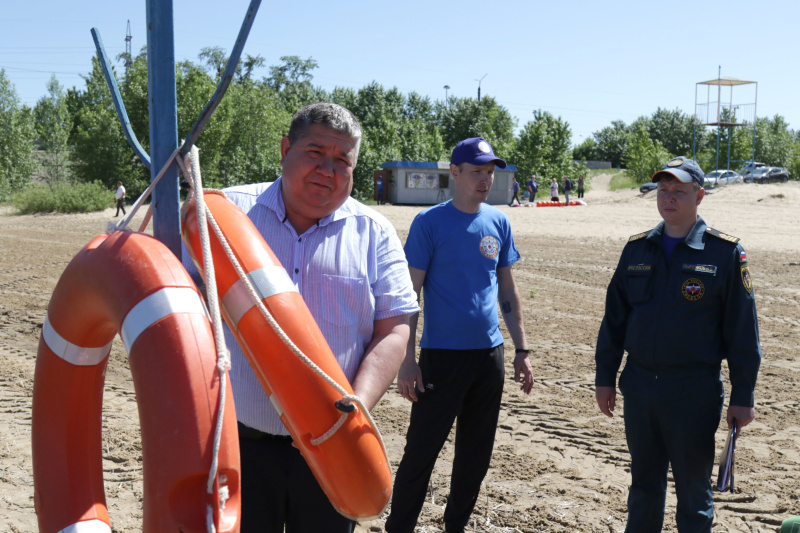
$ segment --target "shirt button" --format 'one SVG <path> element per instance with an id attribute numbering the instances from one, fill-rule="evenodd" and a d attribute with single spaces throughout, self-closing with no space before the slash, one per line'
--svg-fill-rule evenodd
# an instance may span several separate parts
<path id="1" fill-rule="evenodd" d="M 299 269 L 297 268 L 295 268 L 295 273 L 299 273 Z"/>
<path id="2" fill-rule="evenodd" d="M 302 242 L 302 238 L 300 238 L 302 237 L 298 238 L 298 242 Z"/>

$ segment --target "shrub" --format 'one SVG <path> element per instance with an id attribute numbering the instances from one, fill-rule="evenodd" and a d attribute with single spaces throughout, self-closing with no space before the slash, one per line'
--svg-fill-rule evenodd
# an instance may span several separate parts
<path id="1" fill-rule="evenodd" d="M 52 187 L 37 185 L 31 186 L 12 197 L 11 202 L 22 214 L 45 213 L 53 212 L 66 213 L 83 213 L 103 210 L 114 204 L 114 193 L 106 188 L 102 183 L 96 181 L 91 183 L 77 183 L 73 184 L 55 183 Z"/>

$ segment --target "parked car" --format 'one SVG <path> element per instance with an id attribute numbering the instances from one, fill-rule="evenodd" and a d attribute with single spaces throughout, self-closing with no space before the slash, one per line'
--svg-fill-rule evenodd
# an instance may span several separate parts
<path id="1" fill-rule="evenodd" d="M 642 194 L 646 193 L 656 189 L 657 187 L 657 183 L 653 182 L 645 182 L 645 183 L 641 185 L 639 189 Z"/>
<path id="2" fill-rule="evenodd" d="M 707 182 L 710 178 L 714 180 L 713 188 L 722 185 L 727 185 L 733 183 L 742 183 L 743 181 L 742 177 L 737 173 L 731 170 L 725 169 L 720 170 L 715 170 L 710 172 L 705 175 Z"/>
<path id="3" fill-rule="evenodd" d="M 766 167 L 765 163 L 759 162 L 751 162 L 746 165 L 739 170 L 738 174 L 742 177 L 742 181 L 750 184 L 753 180 L 753 174 L 756 169 Z"/>
<path id="4" fill-rule="evenodd" d="M 705 174 L 704 179 L 704 183 L 703 185 L 705 189 L 712 189 L 718 187 L 718 178 L 721 171 L 716 170 Z"/>
<path id="5" fill-rule="evenodd" d="M 756 183 L 768 183 L 787 182 L 789 178 L 787 170 L 782 167 L 763 167 L 755 170 L 753 177 L 753 181 Z"/>

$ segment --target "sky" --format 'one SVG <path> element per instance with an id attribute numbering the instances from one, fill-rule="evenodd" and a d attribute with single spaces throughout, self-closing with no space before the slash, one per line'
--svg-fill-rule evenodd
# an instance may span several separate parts
<path id="1" fill-rule="evenodd" d="M 446 96 L 467 97 L 492 96 L 514 116 L 518 130 L 531 120 L 535 109 L 544 109 L 570 123 L 574 145 L 618 119 L 628 124 L 641 115 L 649 116 L 660 107 L 693 115 L 696 104 L 717 100 L 699 82 L 716 79 L 718 75 L 759 82 L 723 92 L 722 99 L 737 104 L 757 103 L 757 116 L 783 115 L 792 129 L 800 129 L 800 42 L 797 37 L 800 4 L 797 0 L 648 2 L 644 1 L 463 0 L 459 2 L 435 0 L 321 2 L 298 0 L 277 3 L 263 0 L 243 53 L 263 56 L 266 67 L 255 72 L 256 77 L 268 76 L 268 66 L 280 64 L 280 56 L 294 55 L 318 61 L 312 83 L 329 91 L 336 87 L 360 88 L 371 82 L 443 101 Z M 0 63 L 22 103 L 32 107 L 47 93 L 46 84 L 54 73 L 63 87 L 83 89 L 95 50 L 89 29 L 97 27 L 111 60 L 124 53 L 127 24 L 130 20 L 134 56 L 146 43 L 146 0 L 0 0 Z M 198 54 L 203 47 L 220 46 L 230 53 L 250 1 L 173 0 L 176 60 L 199 61 Z"/>

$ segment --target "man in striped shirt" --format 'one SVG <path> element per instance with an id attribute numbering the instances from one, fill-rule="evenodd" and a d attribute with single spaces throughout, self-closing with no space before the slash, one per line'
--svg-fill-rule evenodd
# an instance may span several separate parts
<path id="1" fill-rule="evenodd" d="M 350 383 L 370 410 L 390 386 L 403 358 L 409 335 L 409 314 L 419 310 L 402 246 L 391 223 L 378 213 L 350 197 L 361 137 L 361 126 L 350 111 L 333 103 L 317 103 L 304 107 L 294 116 L 287 136 L 281 142 L 282 176 L 274 182 L 237 186 L 224 190 L 230 199 L 246 212 L 286 269 L 304 299 Z M 226 342 L 231 351 L 232 366 L 230 374 L 239 427 L 242 473 L 242 532 L 315 532 L 352 532 L 354 522 L 338 514 L 326 497 L 285 428 L 230 331 L 226 327 Z"/>

